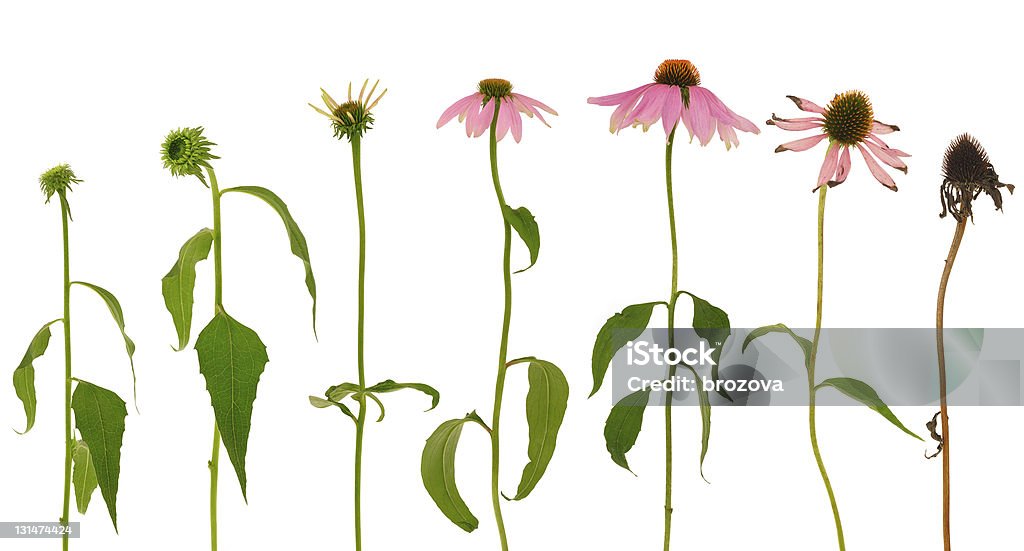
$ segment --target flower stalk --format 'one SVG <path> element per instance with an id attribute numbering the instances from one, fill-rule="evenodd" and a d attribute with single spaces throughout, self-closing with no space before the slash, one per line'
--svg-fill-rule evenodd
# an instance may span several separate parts
<path id="1" fill-rule="evenodd" d="M 209 181 L 212 203 L 213 230 L 214 278 L 215 282 L 214 301 L 214 312 L 223 312 L 222 238 L 221 219 L 221 194 L 213 167 L 206 164 L 205 168 L 209 177 Z M 219 462 L 221 442 L 221 435 L 215 419 L 213 430 L 213 440 L 211 458 L 208 464 L 210 473 L 210 493 L 209 500 L 211 551 L 217 551 L 218 542 L 217 527 L 217 515 L 219 468 Z"/>
<path id="2" fill-rule="evenodd" d="M 64 472 L 63 507 L 61 519 L 62 524 L 66 529 L 69 524 L 71 487 L 72 459 L 74 440 L 74 430 L 72 422 L 72 382 L 71 321 L 70 298 L 71 287 L 69 257 L 69 224 L 70 216 L 69 207 L 64 190 L 59 190 L 59 194 L 61 209 L 63 249 L 63 313 L 65 365 L 65 449 Z M 66 530 L 62 537 L 62 547 L 64 551 L 69 550 L 69 535 Z"/>

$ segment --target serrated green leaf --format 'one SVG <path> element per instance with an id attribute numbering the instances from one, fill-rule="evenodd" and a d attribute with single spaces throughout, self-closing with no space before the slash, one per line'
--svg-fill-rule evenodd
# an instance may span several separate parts
<path id="1" fill-rule="evenodd" d="M 431 386 L 420 383 L 398 383 L 389 379 L 374 385 L 367 389 L 368 392 L 381 393 L 387 393 L 405 389 L 417 390 L 431 397 L 431 406 L 427 411 L 434 409 L 438 405 L 440 398 L 439 392 Z"/>
<path id="2" fill-rule="evenodd" d="M 552 363 L 541 360 L 532 360 L 528 369 L 529 390 L 526 399 L 526 416 L 529 428 L 528 463 L 525 467 L 514 500 L 520 500 L 527 497 L 541 479 L 553 455 L 559 430 L 565 415 L 569 393 L 568 383 L 562 371 Z"/>
<path id="3" fill-rule="evenodd" d="M 208 257 L 213 242 L 214 232 L 208 228 L 203 228 L 184 243 L 180 250 L 178 259 L 167 274 L 161 280 L 163 296 L 166 308 L 171 315 L 178 337 L 178 344 L 174 349 L 178 351 L 184 350 L 190 340 L 197 264 Z"/>
<path id="4" fill-rule="evenodd" d="M 525 207 L 521 207 L 514 209 L 504 204 L 503 209 L 504 218 L 515 230 L 529 250 L 531 263 L 527 267 L 517 271 L 514 273 L 520 273 L 525 271 L 532 267 L 536 262 L 538 257 L 540 245 L 540 239 L 539 228 L 532 213 Z"/>
<path id="5" fill-rule="evenodd" d="M 98 484 L 95 466 L 87 445 L 84 441 L 76 440 L 73 446 L 73 470 L 72 479 L 75 490 L 77 511 L 81 514 L 86 514 L 91 497 Z"/>
<path id="6" fill-rule="evenodd" d="M 638 391 L 626 396 L 613 406 L 606 421 L 604 432 L 606 447 L 613 461 L 618 465 L 631 472 L 625 455 L 634 445 L 642 427 L 643 418 L 650 396 L 651 391 L 647 389 Z"/>
<path id="7" fill-rule="evenodd" d="M 789 328 L 785 325 L 780 323 L 772 325 L 764 326 L 753 330 L 746 336 L 741 351 L 745 351 L 749 344 L 754 340 L 770 333 L 782 333 L 787 334 L 796 342 L 803 352 L 806 369 L 810 370 L 810 361 L 813 345 L 811 341 L 803 337 L 798 336 Z"/>
<path id="8" fill-rule="evenodd" d="M 464 425 L 468 422 L 474 422 L 486 428 L 486 426 L 476 413 L 472 412 L 464 418 L 446 421 L 439 426 L 426 441 L 421 458 L 421 476 L 425 489 L 442 513 L 455 524 L 467 532 L 471 532 L 479 526 L 479 521 L 471 512 L 459 493 L 456 485 L 455 468 L 455 458 L 458 442 Z"/>
<path id="9" fill-rule="evenodd" d="M 727 313 L 719 308 L 687 291 L 680 291 L 678 296 L 684 294 L 688 295 L 693 301 L 693 317 L 692 326 L 698 336 L 707 341 L 715 349 L 711 356 L 714 363 L 711 370 L 712 380 L 716 382 L 719 380 L 720 360 L 724 345 L 731 333 L 731 326 Z M 725 399 L 732 401 L 732 399 L 725 390 L 718 388 L 717 392 Z"/>
<path id="10" fill-rule="evenodd" d="M 257 186 L 242 186 L 222 190 L 222 194 L 233 192 L 249 194 L 262 200 L 274 209 L 283 221 L 289 239 L 291 252 L 303 262 L 305 273 L 305 282 L 309 293 L 313 301 L 312 312 L 314 334 L 316 334 L 316 285 L 310 261 L 310 257 L 307 242 L 301 230 L 283 200 L 273 192 L 265 188 Z"/>
<path id="11" fill-rule="evenodd" d="M 227 452 L 237 475 L 244 499 L 246 497 L 246 482 L 245 461 L 253 407 L 259 379 L 268 360 L 265 346 L 255 332 L 220 310 L 200 334 L 195 345 L 198 354 L 200 371 L 205 378 L 217 424 Z"/>
<path id="12" fill-rule="evenodd" d="M 628 342 L 643 333 L 649 323 L 654 307 L 664 302 L 651 302 L 627 306 L 619 313 L 615 314 L 606 321 L 596 337 L 592 355 L 593 388 L 590 396 L 596 394 L 602 385 L 610 362 L 618 350 L 622 348 Z"/>
<path id="13" fill-rule="evenodd" d="M 905 426 L 899 420 L 882 400 L 871 386 L 857 379 L 841 377 L 827 379 L 815 387 L 815 392 L 825 387 L 833 387 L 849 397 L 855 399 L 878 413 L 905 433 L 919 440 L 924 440 Z"/>
<path id="14" fill-rule="evenodd" d="M 90 283 L 79 281 L 73 281 L 71 285 L 79 285 L 87 288 L 95 292 L 106 304 L 111 314 L 123 337 L 131 368 L 133 385 L 133 402 L 137 403 L 136 380 L 133 357 L 136 347 L 134 343 L 125 332 L 125 323 L 123 313 L 118 299 L 111 293 L 105 289 Z"/>
<path id="15" fill-rule="evenodd" d="M 72 400 L 76 426 L 88 448 L 93 461 L 97 481 L 116 532 L 117 528 L 116 501 L 120 469 L 120 454 L 127 413 L 124 401 L 116 394 L 108 390 L 84 381 L 78 381 Z"/>
<path id="16" fill-rule="evenodd" d="M 13 372 L 13 383 L 17 397 L 22 401 L 26 417 L 26 428 L 23 432 L 15 431 L 19 434 L 26 434 L 34 425 L 37 409 L 37 401 L 35 389 L 35 373 L 33 361 L 44 354 L 48 346 L 51 335 L 50 326 L 64 320 L 58 319 L 45 324 L 32 339 L 29 346 L 18 367 Z"/>

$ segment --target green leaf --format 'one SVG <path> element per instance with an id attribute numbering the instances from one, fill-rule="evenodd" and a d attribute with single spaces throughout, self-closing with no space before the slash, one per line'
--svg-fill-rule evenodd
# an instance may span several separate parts
<path id="1" fill-rule="evenodd" d="M 342 383 L 330 387 L 325 394 L 328 399 L 332 401 L 339 402 L 350 395 L 364 391 L 362 387 L 355 383 L 347 383 Z"/>
<path id="2" fill-rule="evenodd" d="M 246 499 L 246 483 L 245 460 L 253 406 L 260 377 L 268 360 L 265 346 L 255 332 L 234 319 L 221 309 L 199 335 L 195 347 L 198 354 L 200 371 L 205 378 L 217 424 L 227 452 L 236 472 L 244 498 Z"/>
<path id="3" fill-rule="evenodd" d="M 32 339 L 29 346 L 18 367 L 13 372 L 13 383 L 17 397 L 22 401 L 27 420 L 24 432 L 14 431 L 25 435 L 34 425 L 37 408 L 37 403 L 34 380 L 35 380 L 33 361 L 45 353 L 51 336 L 50 326 L 64 320 L 58 319 L 45 324 Z"/>
<path id="4" fill-rule="evenodd" d="M 590 396 L 596 394 L 603 383 L 609 364 L 617 351 L 627 344 L 626 343 L 642 334 L 650 320 L 654 307 L 665 302 L 650 302 L 628 306 L 608 319 L 597 335 L 593 349 L 592 358 L 593 386 Z"/>
<path id="5" fill-rule="evenodd" d="M 405 389 L 410 389 L 419 391 L 431 397 L 432 402 L 431 407 L 427 411 L 434 409 L 438 404 L 440 399 L 440 395 L 438 391 L 432 387 L 428 385 L 420 383 L 398 383 L 389 379 L 374 385 L 367 389 L 368 392 L 381 393 L 387 393 Z"/>
<path id="6" fill-rule="evenodd" d="M 72 477 L 75 491 L 77 511 L 81 514 L 86 514 L 91 497 L 98 484 L 95 466 L 87 445 L 84 441 L 76 440 L 73 445 L 73 461 L 74 467 Z"/>
<path id="7" fill-rule="evenodd" d="M 128 336 L 125 331 L 125 325 L 123 313 L 118 299 L 110 292 L 100 287 L 93 284 L 79 281 L 73 281 L 71 285 L 79 285 L 92 290 L 103 299 L 120 331 L 124 340 L 131 367 L 133 383 L 133 402 L 137 405 L 136 377 L 135 373 L 133 356 L 136 348 L 135 344 Z"/>
<path id="8" fill-rule="evenodd" d="M 527 497 L 541 479 L 553 455 L 559 430 L 565 414 L 569 393 L 568 383 L 562 371 L 552 363 L 541 360 L 532 360 L 528 369 L 529 390 L 526 399 L 526 416 L 529 428 L 528 463 L 524 468 L 521 480 L 514 500 L 520 500 Z"/>
<path id="9" fill-rule="evenodd" d="M 187 240 L 180 250 L 178 259 L 162 280 L 162 292 L 166 308 L 171 315 L 178 337 L 178 344 L 174 349 L 178 351 L 184 350 L 190 339 L 197 263 L 208 258 L 215 232 L 208 228 L 204 228 Z"/>
<path id="10" fill-rule="evenodd" d="M 467 532 L 471 532 L 479 526 L 479 522 L 469 509 L 460 495 L 456 486 L 455 467 L 455 454 L 463 426 L 468 422 L 475 422 L 490 431 L 476 413 L 472 412 L 464 418 L 446 421 L 439 426 L 426 441 L 421 458 L 421 477 L 426 490 L 442 513 L 455 524 Z"/>
<path id="11" fill-rule="evenodd" d="M 271 191 L 265 188 L 257 186 L 241 186 L 222 190 L 222 194 L 233 192 L 245 193 L 256 197 L 264 201 L 276 211 L 283 221 L 289 239 L 291 252 L 303 262 L 305 273 L 305 282 L 310 295 L 313 301 L 312 311 L 314 336 L 316 332 L 316 285 L 310 262 L 310 257 L 307 242 L 301 230 L 290 213 L 288 208 L 281 198 Z"/>
<path id="12" fill-rule="evenodd" d="M 355 422 L 357 421 L 356 417 L 353 413 L 345 404 L 327 399 L 321 398 L 314 396 L 309 396 L 309 401 L 312 406 L 319 408 L 326 408 L 334 406 L 338 407 L 340 410 Z"/>
<path id="13" fill-rule="evenodd" d="M 699 468 L 701 477 L 707 482 L 708 481 L 703 472 L 703 465 L 709 446 L 711 427 L 711 416 L 712 410 L 708 394 L 702 384 L 697 384 L 697 392 L 700 408 L 702 424 L 701 449 Z M 691 368 L 695 381 L 700 381 L 700 377 L 697 375 L 696 371 Z"/>
<path id="14" fill-rule="evenodd" d="M 124 401 L 115 393 L 87 382 L 79 380 L 72 398 L 76 426 L 88 448 L 93 461 L 97 482 L 116 531 L 117 530 L 116 501 L 120 468 L 120 454 L 127 413 Z"/>
<path id="15" fill-rule="evenodd" d="M 606 447 L 614 462 L 625 469 L 631 471 L 625 455 L 634 445 L 642 426 L 643 418 L 649 399 L 651 391 L 647 389 L 635 392 L 626 396 L 613 406 L 606 421 L 604 432 Z"/>
<path id="16" fill-rule="evenodd" d="M 774 325 L 764 326 L 753 330 L 746 336 L 741 351 L 745 351 L 749 344 L 754 340 L 770 333 L 784 333 L 789 335 L 798 345 L 804 354 L 805 368 L 810 369 L 810 360 L 812 353 L 813 343 L 809 340 L 796 334 L 784 324 L 779 323 Z"/>
<path id="17" fill-rule="evenodd" d="M 907 434 L 919 440 L 923 439 L 903 425 L 882 400 L 871 386 L 857 379 L 840 377 L 827 379 L 815 387 L 815 392 L 825 387 L 830 386 L 838 390 L 849 397 L 862 403 L 878 413 L 897 427 Z"/>
<path id="18" fill-rule="evenodd" d="M 719 380 L 719 365 L 724 343 L 731 334 L 731 326 L 727 313 L 717 307 L 687 291 L 680 291 L 678 295 L 687 294 L 693 301 L 693 317 L 692 326 L 698 336 L 707 341 L 715 349 L 711 356 L 714 363 L 711 370 L 712 380 L 716 382 Z M 724 389 L 717 392 L 727 400 L 732 401 L 732 399 Z"/>
<path id="19" fill-rule="evenodd" d="M 538 257 L 540 245 L 540 239 L 539 228 L 532 213 L 525 207 L 521 207 L 514 209 L 504 204 L 503 209 L 504 218 L 515 230 L 529 250 L 531 263 L 527 267 L 517 271 L 514 273 L 520 273 L 525 271 L 532 267 L 536 262 Z"/>

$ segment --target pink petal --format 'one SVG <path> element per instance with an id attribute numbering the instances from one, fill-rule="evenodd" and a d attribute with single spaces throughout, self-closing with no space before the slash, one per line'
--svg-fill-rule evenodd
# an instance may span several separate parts
<path id="1" fill-rule="evenodd" d="M 848 176 L 851 168 L 851 158 L 848 146 L 841 146 L 842 152 L 839 161 L 834 180 L 827 183 L 831 187 L 844 183 Z"/>
<path id="2" fill-rule="evenodd" d="M 808 117 L 796 119 L 786 119 L 778 118 L 773 114 L 771 119 L 765 122 L 766 124 L 776 126 L 781 129 L 789 131 L 801 131 L 823 126 L 823 120 L 819 118 Z"/>
<path id="3" fill-rule="evenodd" d="M 732 146 L 740 144 L 736 133 L 734 127 L 727 124 L 722 121 L 718 121 L 718 132 L 720 137 L 725 144 L 727 151 L 731 149 Z"/>
<path id="4" fill-rule="evenodd" d="M 482 98 L 482 94 L 476 93 L 465 97 L 457 101 L 447 108 L 441 116 L 436 124 L 436 128 L 440 128 L 449 122 L 458 115 L 464 114 L 474 101 L 480 101 Z"/>
<path id="5" fill-rule="evenodd" d="M 857 146 L 870 170 L 873 176 L 881 183 L 895 192 L 897 189 L 896 184 L 890 175 L 881 167 L 864 147 L 859 144 Z"/>
<path id="6" fill-rule="evenodd" d="M 807 112 L 811 112 L 820 114 L 824 114 L 825 110 L 818 105 L 808 100 L 791 95 L 786 97 L 794 102 L 799 109 Z"/>
<path id="7" fill-rule="evenodd" d="M 689 103 L 688 110 L 690 114 L 690 121 L 693 126 L 692 131 L 694 136 L 698 139 L 702 146 L 708 145 L 714 133 L 716 127 L 715 122 L 711 115 L 709 102 L 707 98 L 703 93 L 704 89 L 692 85 L 689 89 Z"/>
<path id="8" fill-rule="evenodd" d="M 820 135 L 804 138 L 783 144 L 777 147 L 775 151 L 777 153 L 785 151 L 805 151 L 815 146 L 828 136 L 825 134 L 820 134 Z"/>
<path id="9" fill-rule="evenodd" d="M 500 141 L 507 133 L 511 127 L 512 123 L 512 118 L 519 116 L 517 111 L 513 107 L 509 98 L 502 98 L 499 108 L 498 119 L 496 127 L 496 141 Z"/>
<path id="10" fill-rule="evenodd" d="M 670 87 L 671 89 L 664 99 L 661 115 L 661 117 L 667 140 L 669 136 L 680 120 L 681 111 L 683 107 L 681 93 L 679 89 L 675 87 Z"/>
<path id="11" fill-rule="evenodd" d="M 620 105 L 625 102 L 635 94 L 639 93 L 653 85 L 653 83 L 640 86 L 634 89 L 619 93 L 600 97 L 588 97 L 587 103 L 605 106 Z"/>
<path id="12" fill-rule="evenodd" d="M 761 131 L 750 121 L 745 118 L 738 115 L 729 108 L 712 92 L 705 88 L 695 86 L 694 88 L 700 88 L 703 94 L 707 100 L 713 117 L 724 122 L 729 125 L 745 132 L 750 132 L 758 135 Z"/>
<path id="13" fill-rule="evenodd" d="M 519 98 L 524 104 L 541 109 L 549 113 L 549 114 L 557 116 L 558 114 L 557 112 L 548 106 L 541 102 L 537 100 L 522 94 L 512 94 Z"/>
<path id="14" fill-rule="evenodd" d="M 866 140 L 862 143 L 880 160 L 891 167 L 901 170 L 905 175 L 907 172 L 907 166 L 903 161 L 887 152 L 885 148 L 880 147 L 869 140 Z"/>
<path id="15" fill-rule="evenodd" d="M 466 127 L 466 133 L 467 137 L 474 137 L 474 133 L 477 125 L 477 118 L 479 118 L 481 114 L 482 102 L 482 94 L 480 102 L 473 102 L 461 116 L 460 114 L 460 119 L 464 118 Z"/>
<path id="16" fill-rule="evenodd" d="M 627 113 L 635 106 L 637 102 L 647 89 L 655 85 L 655 83 L 650 83 L 632 90 L 628 92 L 629 95 L 623 98 L 621 102 L 611 116 L 610 125 L 610 131 L 614 133 L 620 128 Z"/>
<path id="17" fill-rule="evenodd" d="M 522 136 L 522 132 L 523 128 L 522 123 L 522 118 L 520 112 L 514 112 L 511 121 L 511 129 L 512 135 L 516 143 L 520 143 Z M 515 103 L 515 99 L 513 98 L 512 102 Z"/>
<path id="18" fill-rule="evenodd" d="M 877 145 L 884 149 L 891 155 L 897 157 L 911 157 L 911 155 L 900 150 L 889 147 L 881 138 L 874 134 L 868 134 L 868 140 L 873 141 Z"/>
<path id="19" fill-rule="evenodd" d="M 492 98 L 483 107 L 473 122 L 472 137 L 481 137 L 488 129 L 492 121 L 497 100 Z M 469 121 L 467 121 L 467 128 L 469 124 Z"/>
<path id="20" fill-rule="evenodd" d="M 817 191 L 820 187 L 830 181 L 836 174 L 839 163 L 839 157 L 840 149 L 846 149 L 834 143 L 828 147 L 825 158 L 818 176 L 817 183 L 813 191 Z"/>
<path id="21" fill-rule="evenodd" d="M 876 120 L 872 124 L 871 132 L 878 134 L 887 134 L 895 132 L 900 130 L 898 126 L 894 125 L 889 125 Z"/>
<path id="22" fill-rule="evenodd" d="M 637 105 L 631 112 L 627 114 L 620 126 L 619 130 L 631 126 L 642 125 L 644 132 L 648 130 L 650 126 L 657 122 L 662 113 L 662 109 L 666 96 L 671 94 L 671 86 L 661 85 L 656 85 L 648 90 Z"/>

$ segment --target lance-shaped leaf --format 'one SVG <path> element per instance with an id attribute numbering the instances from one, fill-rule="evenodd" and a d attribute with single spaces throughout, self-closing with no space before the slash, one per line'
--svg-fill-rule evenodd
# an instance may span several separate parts
<path id="1" fill-rule="evenodd" d="M 712 410 L 708 394 L 701 383 L 699 383 L 700 379 L 696 371 L 691 368 L 690 370 L 694 377 L 694 381 L 698 381 L 696 387 L 700 409 L 702 425 L 700 458 L 699 469 L 701 477 L 707 482 L 708 481 L 703 472 L 703 465 L 709 446 L 711 427 L 711 416 Z"/>
<path id="2" fill-rule="evenodd" d="M 878 413 L 894 425 L 910 436 L 923 441 L 922 438 L 903 425 L 890 409 L 881 399 L 873 388 L 867 384 L 857 379 L 840 377 L 827 379 L 815 387 L 815 392 L 825 387 L 833 387 L 849 397 L 862 403 Z"/>
<path id="3" fill-rule="evenodd" d="M 521 207 L 514 209 L 505 204 L 503 207 L 503 214 L 505 219 L 515 230 L 529 250 L 531 263 L 527 267 L 517 271 L 514 273 L 520 273 L 525 271 L 532 267 L 536 262 L 538 257 L 540 245 L 540 239 L 539 228 L 532 213 L 525 207 Z"/>
<path id="4" fill-rule="evenodd" d="M 26 417 L 26 430 L 17 434 L 26 434 L 34 425 L 37 408 L 37 401 L 34 383 L 35 379 L 33 361 L 45 353 L 51 336 L 50 326 L 58 322 L 62 322 L 61 318 L 45 324 L 32 339 L 29 346 L 18 367 L 13 372 L 13 383 L 17 397 L 22 401 Z"/>
<path id="5" fill-rule="evenodd" d="M 651 391 L 647 389 L 638 391 L 626 396 L 613 406 L 606 421 L 604 432 L 606 447 L 613 461 L 620 466 L 632 472 L 629 466 L 625 455 L 634 445 L 642 427 L 643 418 L 650 396 Z"/>
<path id="6" fill-rule="evenodd" d="M 389 379 L 374 385 L 367 389 L 368 392 L 377 393 L 387 393 L 405 389 L 417 390 L 431 397 L 431 407 L 427 411 L 434 409 L 438 405 L 440 398 L 439 392 L 431 386 L 420 383 L 398 383 Z"/>
<path id="7" fill-rule="evenodd" d="M 446 421 L 439 426 L 426 441 L 421 458 L 421 477 L 426 490 L 442 513 L 455 524 L 469 533 L 478 527 L 479 521 L 471 512 L 456 488 L 455 465 L 455 458 L 458 442 L 464 425 L 468 422 L 475 422 L 489 431 L 490 430 L 474 410 L 463 418 Z"/>
<path id="8" fill-rule="evenodd" d="M 246 499 L 246 484 L 245 461 L 253 407 L 259 379 L 268 360 L 265 346 L 255 332 L 220 310 L 199 335 L 195 347 L 197 351 L 201 372 L 205 378 L 218 428 L 223 439 L 225 448 L 237 475 L 243 495 Z"/>
<path id="9" fill-rule="evenodd" d="M 714 348 L 711 357 L 714 364 L 711 370 L 712 380 L 716 382 L 719 380 L 719 364 L 724 344 L 731 333 L 731 326 L 727 313 L 706 301 L 687 291 L 680 291 L 678 296 L 684 294 L 688 295 L 693 301 L 693 317 L 692 326 L 698 336 L 707 341 Z M 732 401 L 732 399 L 725 390 L 720 389 L 716 391 L 725 399 Z"/>
<path id="10" fill-rule="evenodd" d="M 72 480 L 75 490 L 76 506 L 79 513 L 86 514 L 91 497 L 98 484 L 95 466 L 87 444 L 83 441 L 77 439 L 73 445 L 73 469 Z"/>
<path id="11" fill-rule="evenodd" d="M 603 383 L 609 364 L 616 353 L 631 340 L 643 333 L 649 323 L 654 307 L 664 302 L 651 302 L 628 306 L 608 319 L 597 335 L 594 346 L 592 356 L 593 389 L 589 396 L 596 394 Z"/>
<path id="12" fill-rule="evenodd" d="M 137 403 L 136 380 L 133 357 L 136 347 L 134 343 L 128 336 L 125 331 L 125 323 L 123 313 L 118 299 L 110 292 L 94 284 L 78 281 L 70 283 L 73 285 L 79 285 L 90 289 L 100 296 L 107 306 L 123 337 L 131 368 L 133 384 L 133 402 Z"/>
<path id="13" fill-rule="evenodd" d="M 257 186 L 241 186 L 223 190 L 222 194 L 233 192 L 245 193 L 256 197 L 262 200 L 274 209 L 282 219 L 289 239 L 291 252 L 303 262 L 305 273 L 305 282 L 309 293 L 313 301 L 312 311 L 314 335 L 316 331 L 316 285 L 310 261 L 310 257 L 306 239 L 282 199 L 270 190 Z"/>
<path id="14" fill-rule="evenodd" d="M 529 462 L 524 469 L 514 500 L 520 500 L 528 496 L 542 477 L 553 455 L 559 430 L 565 414 L 569 393 L 569 387 L 566 379 L 560 368 L 549 362 L 535 359 L 530 362 L 528 370 L 529 390 L 526 399 L 526 416 L 529 428 L 528 458 Z"/>
<path id="15" fill-rule="evenodd" d="M 215 233 L 210 228 L 204 228 L 187 240 L 180 250 L 178 259 L 161 281 L 165 305 L 172 318 L 178 337 L 178 343 L 174 350 L 179 351 L 184 350 L 190 340 L 194 298 L 194 289 L 196 278 L 196 264 L 208 257 Z"/>
<path id="16" fill-rule="evenodd" d="M 781 323 L 762 327 L 753 330 L 746 336 L 741 351 L 745 351 L 749 344 L 754 340 L 770 333 L 781 333 L 788 334 L 798 345 L 801 349 L 804 356 L 805 368 L 809 369 L 813 346 L 812 341 L 797 335 L 789 328 L 785 325 Z"/>
<path id="17" fill-rule="evenodd" d="M 116 501 L 120 469 L 120 454 L 127 413 L 124 401 L 115 393 L 87 382 L 79 380 L 72 398 L 76 426 L 92 457 L 97 481 L 115 529 L 117 531 Z"/>

